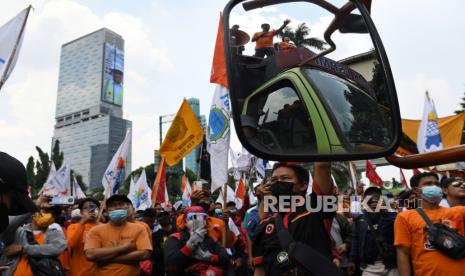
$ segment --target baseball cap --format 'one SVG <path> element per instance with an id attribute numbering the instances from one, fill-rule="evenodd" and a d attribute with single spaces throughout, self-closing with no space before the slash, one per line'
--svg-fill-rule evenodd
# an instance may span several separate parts
<path id="1" fill-rule="evenodd" d="M 116 194 L 111 196 L 106 200 L 106 206 L 107 208 L 115 202 L 122 202 L 127 203 L 131 205 L 132 205 L 132 203 L 130 199 L 125 195 L 120 194 Z"/>
<path id="2" fill-rule="evenodd" d="M 448 177 L 441 181 L 441 184 L 443 188 L 447 188 L 448 186 L 454 182 L 465 182 L 463 178 L 459 177 Z"/>
<path id="3" fill-rule="evenodd" d="M 24 166 L 20 161 L 4 152 L 0 152 L 0 189 L 2 190 L 11 191 L 13 194 L 13 201 L 16 205 L 9 209 L 9 215 L 14 216 L 24 214 L 29 212 L 33 213 L 38 211 L 37 207 L 29 196 L 28 191 L 28 184 L 26 170 Z"/>

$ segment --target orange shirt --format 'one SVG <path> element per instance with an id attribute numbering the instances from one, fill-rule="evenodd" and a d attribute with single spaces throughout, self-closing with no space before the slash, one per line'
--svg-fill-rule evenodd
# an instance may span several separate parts
<path id="1" fill-rule="evenodd" d="M 125 225 L 118 227 L 111 225 L 110 223 L 97 225 L 90 230 L 85 240 L 84 250 L 96 248 L 106 248 L 118 246 L 126 243 L 132 240 L 135 243 L 137 250 L 152 250 L 152 246 L 145 228 L 139 224 L 127 222 Z M 139 275 L 139 263 L 129 264 L 111 263 L 104 266 L 96 266 L 94 275 L 128 276 L 133 275 Z"/>
<path id="2" fill-rule="evenodd" d="M 410 253 L 413 266 L 414 274 L 423 276 L 460 275 L 465 275 L 465 259 L 459 260 L 455 260 L 450 258 L 438 251 L 427 241 L 427 237 L 424 229 L 427 225 L 416 210 L 407 210 L 399 213 L 395 221 L 395 245 L 410 248 Z M 439 209 L 431 210 L 423 209 L 433 223 L 443 223 L 454 229 L 464 236 L 465 206 L 460 207 L 446 208 L 440 207 Z"/>
<path id="3" fill-rule="evenodd" d="M 134 221 L 134 223 L 144 226 L 144 228 L 145 228 L 147 232 L 151 243 L 152 243 L 152 232 L 150 228 L 147 223 L 140 221 L 136 221 L 138 220 Z"/>
<path id="4" fill-rule="evenodd" d="M 22 254 L 19 261 L 18 262 L 15 270 L 13 274 L 13 276 L 33 276 L 33 274 L 30 266 L 28 260 L 29 256 L 25 255 L 27 254 Z M 34 237 L 38 244 L 42 245 L 45 244 L 45 233 L 43 232 L 38 233 L 40 234 L 34 235 Z"/>
<path id="5" fill-rule="evenodd" d="M 68 248 L 72 251 L 70 263 L 71 268 L 68 274 L 69 276 L 78 275 L 93 275 L 95 267 L 94 263 L 87 261 L 84 252 L 84 242 L 87 235 L 91 228 L 97 225 L 93 224 L 87 224 L 81 225 L 80 223 L 70 224 L 67 230 L 67 242 Z"/>
<path id="6" fill-rule="evenodd" d="M 266 48 L 273 48 L 273 37 L 279 33 L 276 31 L 269 31 L 262 36 L 256 40 L 256 45 L 255 49 Z M 254 40 L 264 32 L 258 32 L 254 34 L 252 40 Z"/>
<path id="7" fill-rule="evenodd" d="M 292 49 L 295 49 L 296 47 L 295 45 L 289 42 L 283 41 L 281 42 L 280 43 L 280 47 L 281 51 L 288 51 Z"/>

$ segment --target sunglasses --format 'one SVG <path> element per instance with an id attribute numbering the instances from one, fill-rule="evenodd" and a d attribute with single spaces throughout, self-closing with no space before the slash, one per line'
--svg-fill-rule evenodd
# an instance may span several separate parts
<path id="1" fill-rule="evenodd" d="M 465 188 L 465 182 L 461 181 L 455 181 L 450 184 L 451 186 L 456 188 L 460 187 Z"/>

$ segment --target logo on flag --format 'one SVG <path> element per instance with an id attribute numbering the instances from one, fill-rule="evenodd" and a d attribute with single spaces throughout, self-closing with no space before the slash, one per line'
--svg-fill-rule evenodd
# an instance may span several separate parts
<path id="1" fill-rule="evenodd" d="M 439 130 L 438 117 L 433 102 L 430 98 L 427 91 L 425 97 L 423 117 L 418 130 L 417 137 L 417 148 L 420 153 L 428 152 L 444 148 Z"/>
<path id="2" fill-rule="evenodd" d="M 434 145 L 439 148 L 442 144 L 441 136 L 440 136 L 437 118 L 436 114 L 432 111 L 428 114 L 427 130 L 426 133 L 426 140 L 425 144 L 427 149 L 431 148 L 432 145 Z"/>
<path id="3" fill-rule="evenodd" d="M 209 138 L 211 143 L 214 143 L 219 140 L 222 139 L 229 130 L 229 117 L 226 113 L 224 109 L 216 107 L 217 106 L 212 106 L 209 117 L 209 125 L 208 132 Z M 225 95 L 227 103 L 229 107 L 228 95 Z M 223 95 L 220 99 L 224 97 Z"/>

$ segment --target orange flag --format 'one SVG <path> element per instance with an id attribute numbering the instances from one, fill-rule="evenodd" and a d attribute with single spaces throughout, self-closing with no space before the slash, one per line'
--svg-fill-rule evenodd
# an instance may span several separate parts
<path id="1" fill-rule="evenodd" d="M 241 202 L 241 206 L 238 206 L 238 209 L 241 209 L 245 202 L 246 190 L 245 182 L 244 181 L 242 177 L 241 177 L 239 181 L 238 185 L 236 188 L 236 198 L 240 200 Z"/>
<path id="2" fill-rule="evenodd" d="M 222 16 L 220 15 L 217 34 L 216 42 L 215 46 L 212 67 L 211 72 L 210 83 L 216 83 L 226 88 L 228 88 L 227 74 L 226 67 L 224 50 L 223 31 Z"/>
<path id="3" fill-rule="evenodd" d="M 169 200 L 165 198 L 166 192 L 166 168 L 165 159 L 166 158 L 162 157 L 156 177 L 152 188 L 152 204 L 154 205 L 157 203 L 162 204 Z"/>

